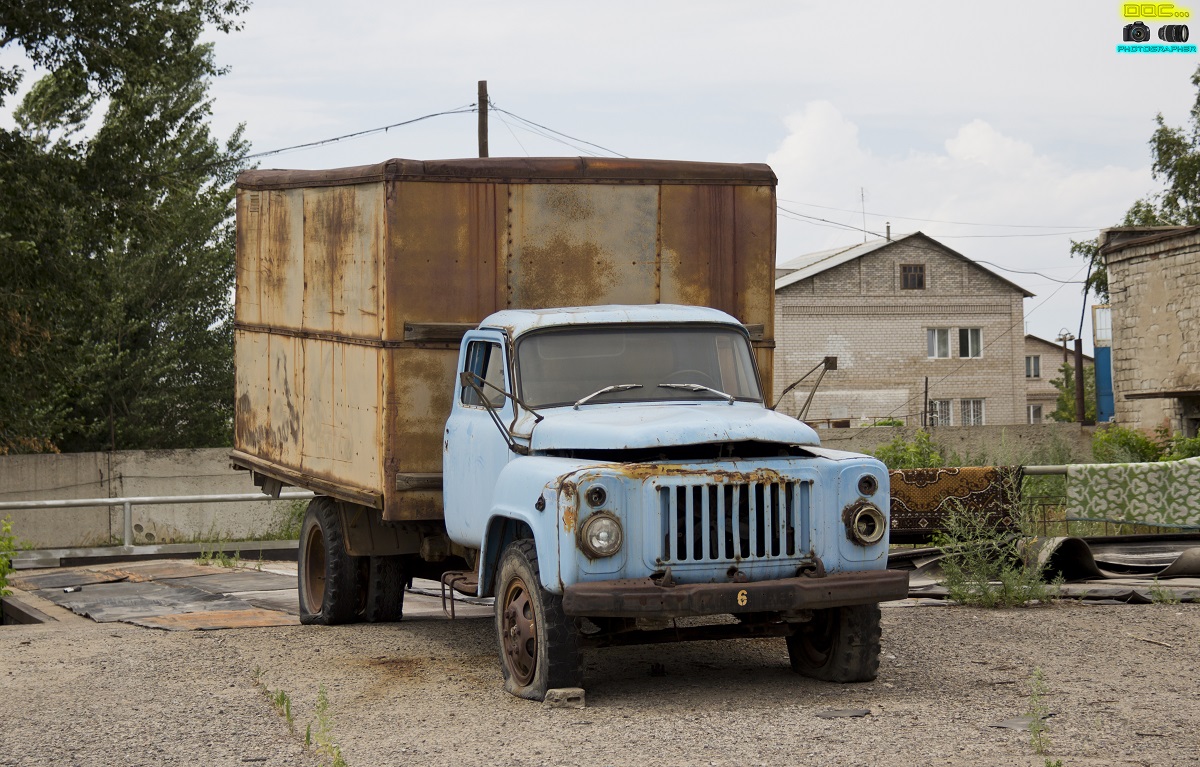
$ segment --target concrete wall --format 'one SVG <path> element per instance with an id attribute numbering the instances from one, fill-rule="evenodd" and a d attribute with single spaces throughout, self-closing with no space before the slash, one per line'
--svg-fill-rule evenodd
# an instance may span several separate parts
<path id="1" fill-rule="evenodd" d="M 869 425 L 873 420 L 890 416 L 920 426 L 925 377 L 929 377 L 929 399 L 950 401 L 952 425 L 961 424 L 963 399 L 984 399 L 984 424 L 1023 424 L 1027 422 L 1022 292 L 972 263 L 923 238 L 908 238 L 776 290 L 775 330 L 775 391 L 781 391 L 827 355 L 837 355 L 839 369 L 826 375 L 807 415 L 808 421 L 849 420 L 851 426 Z M 982 328 L 982 355 L 976 358 L 959 357 L 959 328 Z M 928 329 L 949 329 L 950 357 L 930 359 L 927 349 Z M 924 264 L 926 288 L 918 290 L 900 289 L 900 265 Z M 807 381 L 786 397 L 779 410 L 796 415 L 812 387 Z"/>
<path id="2" fill-rule="evenodd" d="M 1116 243 L 1101 250 L 1106 254 L 1112 321 L 1112 355 L 1115 419 L 1120 425 L 1149 430 L 1166 423 L 1172 431 L 1194 436 L 1200 426 L 1200 231 L 1193 227 L 1174 231 L 1146 230 L 1144 238 Z M 1134 230 L 1129 230 L 1128 237 L 1139 234 Z"/>
<path id="3" fill-rule="evenodd" d="M 139 496 L 196 495 L 257 492 L 247 472 L 232 470 L 229 464 L 227 448 L 210 449 L 0 456 L 0 502 Z M 276 528 L 292 501 L 132 506 L 136 544 L 185 542 L 199 540 L 252 538 Z M 123 532 L 123 508 L 116 506 L 0 512 L 11 517 L 15 536 L 37 548 L 60 548 L 120 544 Z"/>
<path id="4" fill-rule="evenodd" d="M 976 462 L 981 458 L 991 463 L 1006 465 L 1055 465 L 1063 463 L 1092 463 L 1091 440 L 1096 427 L 1069 423 L 1042 423 L 1044 424 L 967 427 L 938 427 L 931 430 L 932 441 L 944 449 L 943 455 L 956 454 L 965 461 Z M 901 436 L 910 441 L 918 429 L 914 427 L 867 427 L 847 429 L 818 429 L 824 447 L 866 453 Z"/>

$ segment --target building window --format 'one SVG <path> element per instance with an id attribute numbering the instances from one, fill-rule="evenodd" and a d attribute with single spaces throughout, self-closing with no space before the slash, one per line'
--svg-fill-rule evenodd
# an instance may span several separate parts
<path id="1" fill-rule="evenodd" d="M 951 411 L 951 400 L 930 400 L 928 404 L 928 421 L 930 426 L 948 426 L 952 425 Z"/>
<path id="2" fill-rule="evenodd" d="M 922 264 L 903 264 L 900 266 L 901 272 L 901 288 L 904 290 L 923 290 L 925 287 L 925 266 Z"/>
<path id="3" fill-rule="evenodd" d="M 1040 378 L 1040 355 L 1025 356 L 1025 374 L 1027 378 Z"/>
<path id="4" fill-rule="evenodd" d="M 961 422 L 963 426 L 980 426 L 984 425 L 984 399 L 963 399 L 961 402 L 962 414 L 962 418 Z"/>
<path id="5" fill-rule="evenodd" d="M 959 328 L 959 356 L 963 358 L 977 358 L 982 356 L 982 329 L 978 328 Z"/>
<path id="6" fill-rule="evenodd" d="M 932 328 L 927 330 L 927 346 L 929 358 L 949 358 L 950 354 L 949 329 L 943 328 Z"/>
<path id="7" fill-rule="evenodd" d="M 1038 404 L 1038 405 L 1027 405 L 1028 417 L 1028 424 L 1038 424 L 1042 423 L 1042 405 Z"/>

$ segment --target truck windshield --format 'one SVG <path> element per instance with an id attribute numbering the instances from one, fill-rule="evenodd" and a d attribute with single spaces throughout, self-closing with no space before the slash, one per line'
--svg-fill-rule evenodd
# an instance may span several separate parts
<path id="1" fill-rule="evenodd" d="M 569 326 L 530 334 L 519 339 L 516 352 L 522 399 L 533 408 L 572 404 L 609 386 L 636 384 L 640 386 L 618 389 L 588 401 L 595 404 L 641 401 L 726 400 L 722 392 L 740 401 L 763 401 L 747 337 L 733 329 L 708 326 L 684 327 L 603 327 Z M 686 389 L 662 384 L 696 384 L 716 391 Z"/>

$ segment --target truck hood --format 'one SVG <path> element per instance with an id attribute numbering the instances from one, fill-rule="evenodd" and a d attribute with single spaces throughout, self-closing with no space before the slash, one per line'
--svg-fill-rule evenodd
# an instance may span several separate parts
<path id="1" fill-rule="evenodd" d="M 563 449 L 632 449 L 747 441 L 818 446 L 819 438 L 811 427 L 795 419 L 750 403 L 720 404 L 655 404 L 582 406 L 578 411 L 568 407 L 541 412 L 545 418 L 532 429 L 529 446 L 535 451 Z"/>

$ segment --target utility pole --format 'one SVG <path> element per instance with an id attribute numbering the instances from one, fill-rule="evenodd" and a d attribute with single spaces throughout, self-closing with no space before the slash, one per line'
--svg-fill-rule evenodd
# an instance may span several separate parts
<path id="1" fill-rule="evenodd" d="M 480 80 L 478 84 L 478 96 L 477 100 L 478 108 L 478 148 L 480 158 L 489 158 L 488 141 L 488 116 L 489 104 L 486 80 Z"/>

